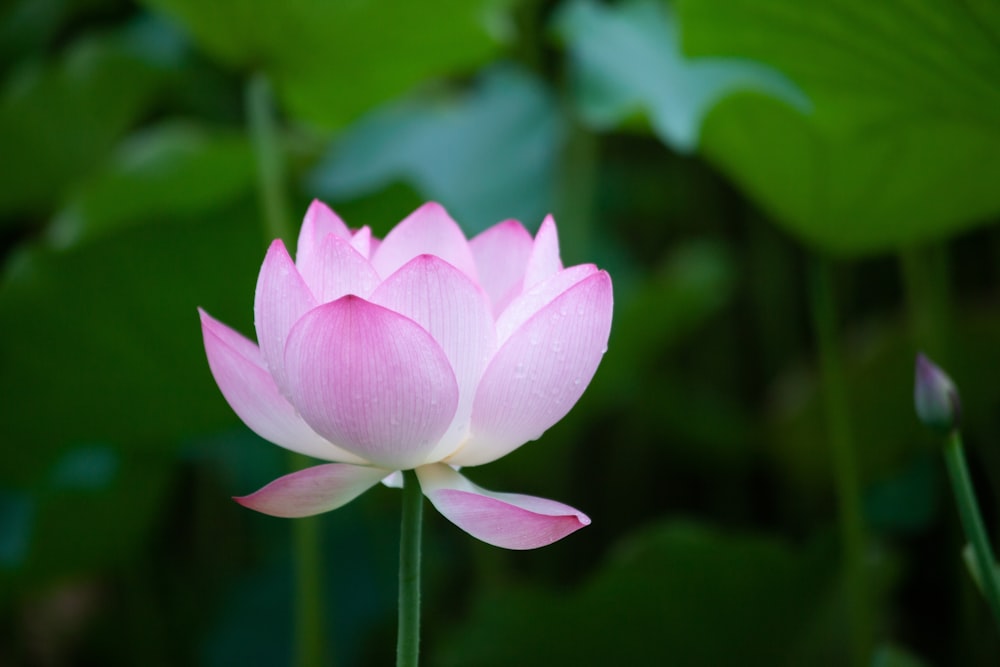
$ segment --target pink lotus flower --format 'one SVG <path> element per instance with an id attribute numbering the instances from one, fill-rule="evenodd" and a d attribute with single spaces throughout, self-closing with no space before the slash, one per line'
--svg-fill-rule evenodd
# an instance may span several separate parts
<path id="1" fill-rule="evenodd" d="M 569 411 L 588 385 L 607 346 L 612 313 L 612 290 L 609 275 L 590 264 L 562 268 L 554 219 L 547 216 L 534 240 L 518 221 L 501 222 L 469 241 L 440 205 L 428 202 L 396 226 L 380 243 L 366 226 L 352 233 L 330 209 L 318 201 L 310 206 L 301 229 L 294 263 L 280 239 L 271 244 L 258 277 L 254 310 L 259 346 L 200 310 L 207 359 L 216 381 L 232 409 L 259 436 L 288 449 L 330 462 L 281 477 L 252 494 L 235 499 L 242 505 L 273 516 L 302 517 L 339 508 L 396 471 L 415 469 L 425 496 L 446 518 L 482 541 L 505 548 L 526 549 L 547 545 L 590 523 L 589 517 L 564 504 L 536 497 L 486 491 L 467 480 L 456 468 L 488 463 L 539 437 Z"/>

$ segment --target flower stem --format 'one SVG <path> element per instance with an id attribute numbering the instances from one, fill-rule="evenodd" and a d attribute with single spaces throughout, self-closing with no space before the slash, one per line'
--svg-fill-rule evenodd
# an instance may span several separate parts
<path id="1" fill-rule="evenodd" d="M 403 471 L 403 501 L 400 544 L 397 667 L 417 667 L 419 658 L 421 529 L 423 498 L 416 472 L 412 470 Z"/>
<path id="2" fill-rule="evenodd" d="M 246 92 L 247 117 L 252 141 L 257 158 L 258 176 L 258 188 L 264 213 L 263 222 L 267 244 L 275 238 L 281 238 L 288 244 L 294 241 L 290 220 L 289 207 L 285 185 L 284 165 L 278 139 L 278 127 L 270 85 L 265 75 L 257 72 L 248 82 Z"/>
<path id="3" fill-rule="evenodd" d="M 979 574 L 983 592 L 999 626 L 1000 624 L 1000 580 L 998 576 L 994 557 L 981 516 L 969 474 L 966 461 L 960 432 L 956 429 L 948 436 L 945 446 L 945 459 L 955 495 L 962 524 L 967 538 L 972 546 Z"/>
<path id="4" fill-rule="evenodd" d="M 832 453 L 832 459 L 850 616 L 852 663 L 857 666 L 869 664 L 872 642 L 872 614 L 865 557 L 866 540 L 855 448 L 849 417 L 848 396 L 842 361 L 837 341 L 837 327 L 832 272 L 829 260 L 823 257 L 813 256 L 811 268 L 811 301 L 813 321 L 818 346 L 825 414 Z"/>
<path id="5" fill-rule="evenodd" d="M 245 96 L 246 110 L 250 134 L 257 160 L 258 189 L 264 214 L 262 218 L 265 245 L 276 238 L 281 238 L 288 244 L 294 240 L 289 220 L 284 166 L 278 140 L 278 126 L 269 82 L 263 74 L 257 73 L 248 81 Z M 295 577 L 294 628 L 294 664 L 298 667 L 319 667 L 325 664 L 326 644 L 324 632 L 321 574 L 322 561 L 318 517 L 306 517 L 292 521 L 293 545 L 292 557 Z M 289 469 L 295 471 L 310 465 L 308 458 L 291 452 L 288 458 Z"/>
<path id="6" fill-rule="evenodd" d="M 293 555 L 295 571 L 295 664 L 299 667 L 318 667 L 329 663 L 325 660 L 326 644 L 323 629 L 323 608 L 322 593 L 320 528 L 318 517 L 305 517 L 292 521 L 293 543 Z M 306 456 L 293 453 L 289 458 L 294 471 L 311 465 Z"/>

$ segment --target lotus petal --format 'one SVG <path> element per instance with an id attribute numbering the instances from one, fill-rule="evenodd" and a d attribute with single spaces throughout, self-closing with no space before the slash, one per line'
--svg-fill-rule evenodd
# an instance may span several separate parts
<path id="1" fill-rule="evenodd" d="M 389 471 L 372 467 L 343 464 L 323 464 L 292 473 L 276 479 L 252 494 L 233 498 L 241 505 L 268 515 L 285 518 L 296 518 L 310 516 L 336 509 L 346 504 L 379 482 Z"/>
<path id="2" fill-rule="evenodd" d="M 478 283 L 475 263 L 469 245 L 461 229 L 440 204 L 431 202 L 422 206 L 391 230 L 372 255 L 372 262 L 379 275 L 386 278 L 420 254 L 429 254 L 437 256 L 451 264 Z"/>
<path id="3" fill-rule="evenodd" d="M 423 493 L 441 514 L 460 528 L 486 543 L 507 549 L 524 550 L 546 546 L 589 524 L 591 520 L 578 510 L 558 502 L 528 495 L 490 492 L 477 486 L 447 465 L 431 464 L 416 469 Z"/>
<path id="4" fill-rule="evenodd" d="M 526 266 L 523 289 L 527 290 L 563 269 L 560 257 L 560 250 L 556 225 L 552 216 L 548 215 L 543 221 L 535 237 L 531 255 Z"/>
<path id="5" fill-rule="evenodd" d="M 598 271 L 597 267 L 591 263 L 568 268 L 560 271 L 513 300 L 498 319 L 496 325 L 498 340 L 501 344 L 505 341 L 530 318 L 571 287 Z"/>
<path id="6" fill-rule="evenodd" d="M 329 233 L 320 245 L 319 260 L 310 265 L 310 274 L 300 269 L 303 278 L 319 303 L 326 303 L 337 299 L 347 294 L 352 294 L 367 298 L 379 282 L 379 276 L 369 262 L 354 246 L 353 241 Z"/>
<path id="7" fill-rule="evenodd" d="M 474 401 L 470 439 L 447 462 L 465 466 L 486 463 L 501 457 L 528 441 L 535 439 L 564 416 L 577 401 L 591 380 L 606 349 L 610 330 L 613 298 L 609 276 L 602 270 L 577 283 L 552 301 L 520 326 L 501 347 L 485 371 Z"/>
<path id="8" fill-rule="evenodd" d="M 467 433 L 475 392 L 485 367 L 496 349 L 496 333 L 488 299 L 484 292 L 463 273 L 442 259 L 429 255 L 420 255 L 384 281 L 371 296 L 371 301 L 408 317 L 425 329 L 441 346 L 454 372 L 459 392 L 459 402 L 452 424 L 430 456 L 430 460 L 440 459 L 453 451 Z"/>
<path id="9" fill-rule="evenodd" d="M 494 316 L 498 316 L 512 299 L 521 291 L 525 269 L 533 247 L 533 240 L 521 223 L 515 220 L 508 220 L 497 224 L 480 233 L 470 241 L 469 245 L 476 263 L 480 284 L 489 296 L 493 305 Z"/>
<path id="10" fill-rule="evenodd" d="M 291 401 L 311 427 L 329 440 L 372 463 L 391 470 L 412 468 L 427 462 L 426 458 L 445 432 L 454 417 L 458 400 L 458 389 L 454 373 L 440 345 L 413 320 L 351 294 L 313 309 L 296 324 L 288 336 L 285 358 Z"/>
<path id="11" fill-rule="evenodd" d="M 283 397 L 266 369 L 258 347 L 251 341 L 199 309 L 206 352 L 212 373 L 223 395 L 233 410 L 248 427 L 261 437 L 289 450 L 324 460 L 363 463 L 362 459 L 335 446 L 311 429 L 302 419 L 291 404 Z"/>
<path id="12" fill-rule="evenodd" d="M 256 332 L 262 355 L 268 369 L 282 393 L 288 396 L 284 365 L 284 349 L 288 332 L 301 316 L 317 305 L 317 301 L 288 254 L 281 240 L 275 240 L 269 247 L 260 271 L 256 288 L 254 308 Z"/>

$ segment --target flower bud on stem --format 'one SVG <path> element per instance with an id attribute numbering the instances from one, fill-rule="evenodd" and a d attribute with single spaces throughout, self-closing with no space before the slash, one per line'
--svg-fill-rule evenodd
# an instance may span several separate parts
<path id="1" fill-rule="evenodd" d="M 918 354 L 916 359 L 914 397 L 915 408 L 919 419 L 926 425 L 945 436 L 944 454 L 949 476 L 955 495 L 961 521 L 966 537 L 970 544 L 975 565 L 978 572 L 982 590 L 997 622 L 1000 627 L 1000 582 L 995 565 L 995 558 L 984 526 L 967 467 L 959 425 L 961 412 L 959 396 L 956 386 L 944 371 L 922 354 Z"/>
<path id="2" fill-rule="evenodd" d="M 956 430 L 960 426 L 961 408 L 957 389 L 947 374 L 923 354 L 918 353 L 915 366 L 914 402 L 917 415 L 921 422 L 944 435 Z"/>

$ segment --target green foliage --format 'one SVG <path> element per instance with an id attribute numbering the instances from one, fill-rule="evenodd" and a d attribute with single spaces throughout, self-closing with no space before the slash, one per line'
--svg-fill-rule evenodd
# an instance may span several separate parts
<path id="1" fill-rule="evenodd" d="M 147 448 L 166 445 L 175 439 L 231 423 L 233 418 L 210 380 L 198 334 L 196 307 L 200 305 L 247 326 L 251 295 L 230 290 L 235 281 L 253 285 L 260 247 L 251 209 L 245 207 L 215 210 L 210 226 L 199 220 L 180 222 L 168 217 L 154 224 L 155 212 L 146 211 L 146 224 L 64 252 L 35 247 L 14 257 L 0 293 L 0 346 L 3 371 L 0 382 L 4 396 L 32 397 L 30 401 L 0 401 L 0 415 L 7 437 L 20 446 L 0 449 L 0 479 L 18 485 L 36 477 L 68 443 L 85 441 L 146 443 Z"/>
<path id="2" fill-rule="evenodd" d="M 400 0 L 377 2 L 328 2 L 321 0 L 286 2 L 227 0 L 220 2 L 202 2 L 198 0 L 146 0 L 147 5 L 163 11 L 181 23 L 208 53 L 240 71 L 263 69 L 273 80 L 290 109 L 302 119 L 326 127 L 339 127 L 371 106 L 405 92 L 428 77 L 439 76 L 461 68 L 472 68 L 484 62 L 496 47 L 488 28 L 499 18 L 500 4 L 495 0 L 444 0 L 427 5 Z"/>
<path id="3" fill-rule="evenodd" d="M 116 33 L 84 37 L 55 63 L 25 62 L 7 80 L 0 91 L 0 141 L 5 157 L 0 162 L 0 214 L 43 212 L 63 195 L 74 182 L 102 163 L 125 132 L 150 106 L 156 94 L 164 86 L 166 73 L 149 52 L 130 38 L 133 28 Z"/>
<path id="4" fill-rule="evenodd" d="M 327 200 L 349 224 L 383 233 L 425 199 L 440 200 L 469 234 L 511 216 L 532 226 L 554 211 L 566 263 L 594 261 L 614 277 L 616 311 L 608 354 L 580 404 L 538 441 L 468 475 L 487 488 L 536 494 L 572 504 L 593 517 L 590 527 L 547 549 L 509 554 L 475 542 L 428 509 L 425 540 L 424 661 L 436 664 L 845 664 L 849 622 L 837 539 L 828 426 L 824 418 L 804 270 L 810 249 L 844 254 L 837 268 L 840 345 L 863 490 L 876 646 L 871 665 L 996 664 L 1000 653 L 960 558 L 953 512 L 937 452 L 912 413 L 912 363 L 918 346 L 942 357 L 961 388 L 972 473 L 987 517 L 996 517 L 1000 476 L 998 262 L 1000 198 L 1000 9 L 992 0 L 833 0 L 556 2 L 352 0 L 347 2 L 14 0 L 0 14 L 0 665 L 286 663 L 293 642 L 291 524 L 248 512 L 230 501 L 288 471 L 286 453 L 252 435 L 225 404 L 207 368 L 195 309 L 199 306 L 253 338 L 252 292 L 266 243 L 244 92 L 252 76 L 276 90 L 276 142 L 288 169 L 282 182 L 296 219 L 315 195 Z M 386 664 L 392 660 L 398 491 L 380 488 L 322 519 L 327 633 L 337 665 Z M 903 271 L 884 256 L 906 248 Z"/>
<path id="5" fill-rule="evenodd" d="M 515 218 L 534 228 L 552 208 L 556 162 L 565 132 L 563 119 L 558 115 L 554 99 L 541 82 L 522 70 L 503 65 L 484 72 L 475 89 L 463 94 L 427 94 L 380 109 L 343 133 L 308 177 L 309 189 L 324 199 L 352 199 L 375 192 L 396 181 L 404 181 L 430 199 L 440 201 L 471 235 L 503 219 Z"/>
<path id="6" fill-rule="evenodd" d="M 701 147 L 737 183 L 788 229 L 815 246 L 846 254 L 884 252 L 903 244 L 939 239 L 987 220 L 1000 212 L 1000 195 L 995 176 L 1000 166 L 1000 94 L 996 73 L 1000 67 L 1000 5 L 989 2 L 956 3 L 944 0 L 926 2 L 843 0 L 816 5 L 789 0 L 722 2 L 715 0 L 681 0 L 679 7 L 684 50 L 689 56 L 743 58 L 774 67 L 789 76 L 813 103 L 807 115 L 773 99 L 756 95 L 737 95 L 723 102 L 706 118 Z"/>
<path id="7" fill-rule="evenodd" d="M 567 42 L 573 68 L 576 102 L 588 124 L 598 128 L 612 128 L 628 121 L 636 114 L 644 114 L 658 137 L 679 152 L 691 152 L 697 147 L 703 117 L 723 98 L 739 91 L 757 91 L 783 101 L 806 113 L 811 108 L 808 99 L 778 71 L 755 62 L 731 58 L 686 58 L 681 52 L 676 21 L 668 7 L 653 0 L 635 0 L 612 8 L 589 0 L 576 0 L 565 5 L 556 23 L 559 33 Z"/>
<path id="8" fill-rule="evenodd" d="M 209 208 L 238 201 L 250 191 L 254 182 L 253 158 L 248 141 L 240 133 L 211 131 L 190 123 L 164 123 L 123 140 L 107 168 L 84 181 L 50 225 L 48 235 L 55 246 L 65 247 L 115 232 L 130 225 L 149 224 L 151 217 L 164 221 L 194 217 Z"/>
<path id="9" fill-rule="evenodd" d="M 831 592 L 830 563 L 825 556 L 798 550 L 770 539 L 722 534 L 695 524 L 672 522 L 646 527 L 620 546 L 594 577 L 572 592 L 507 586 L 486 592 L 466 620 L 453 630 L 434 664 L 463 665 L 640 664 L 706 665 L 791 664 L 804 648 L 795 644 L 823 614 Z M 840 649 L 830 644 L 823 650 L 811 649 L 814 655 L 836 656 Z M 776 642 L 775 629 L 780 627 L 782 640 Z"/>

